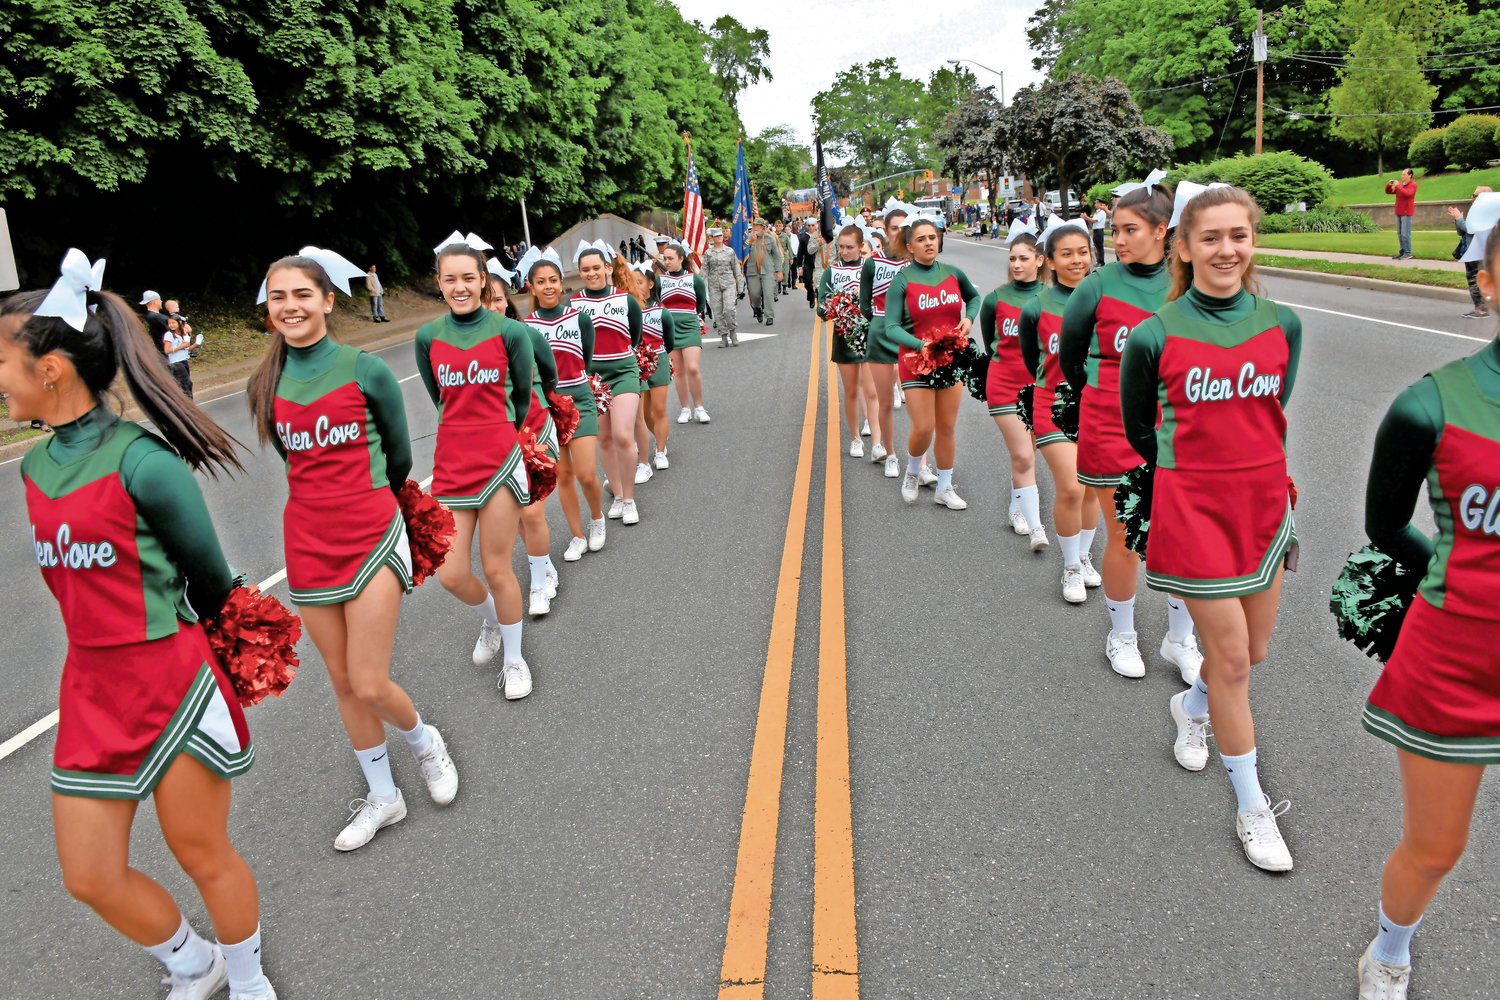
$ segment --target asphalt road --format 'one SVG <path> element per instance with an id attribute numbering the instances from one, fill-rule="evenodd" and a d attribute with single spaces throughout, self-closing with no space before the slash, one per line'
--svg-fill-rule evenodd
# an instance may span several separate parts
<path id="1" fill-rule="evenodd" d="M 563 568 L 552 616 L 525 630 L 537 690 L 522 703 L 504 702 L 492 671 L 471 666 L 472 616 L 431 582 L 404 603 L 396 670 L 428 720 L 443 728 L 463 781 L 451 808 L 432 807 L 405 753 L 394 754 L 412 814 L 351 856 L 331 847 L 361 784 L 315 650 L 304 642 L 304 669 L 286 696 L 250 711 L 258 763 L 236 786 L 233 834 L 261 880 L 267 966 L 284 1000 L 354 997 L 507 998 L 705 998 L 719 993 L 756 725 L 779 780 L 763 786 L 781 809 L 770 841 L 759 808 L 748 844 L 774 852 L 774 888 L 765 940 L 764 996 L 812 996 L 815 960 L 853 943 L 835 905 L 814 907 L 814 886 L 839 858 L 837 808 L 815 823 L 814 796 L 843 748 L 834 721 L 847 717 L 859 991 L 867 998 L 1353 997 L 1353 963 L 1372 932 L 1380 865 L 1400 830 L 1394 751 L 1358 728 L 1359 711 L 1378 666 L 1335 637 L 1325 595 L 1348 552 L 1362 544 L 1362 490 L 1374 428 L 1390 397 L 1426 370 L 1478 348 L 1491 329 L 1457 317 L 1462 305 L 1276 279 L 1270 294 L 1304 308 L 1304 356 L 1290 426 L 1303 563 L 1286 588 L 1271 656 L 1254 681 L 1263 777 L 1271 795 L 1294 803 L 1283 824 L 1298 867 L 1280 878 L 1249 867 L 1233 834 L 1233 795 L 1217 761 L 1195 776 L 1174 765 L 1166 700 L 1182 686 L 1153 655 L 1144 681 L 1113 676 L 1101 651 L 1108 621 L 1097 593 L 1081 608 L 1061 602 L 1057 550 L 1034 558 L 1004 522 L 1009 479 L 999 432 L 977 402 L 962 408 L 957 481 L 968 511 L 906 504 L 874 465 L 838 454 L 843 564 L 824 564 L 827 399 L 806 424 L 812 314 L 797 295 L 782 299 L 774 337 L 704 354 L 710 425 L 673 426 L 672 467 L 640 490 L 641 524 L 611 527 L 606 549 Z M 50 842 L 50 731 L 1 760 L 0 997 L 152 997 L 157 966 L 64 894 Z M 1491 998 L 1500 967 L 1495 785 L 1484 790 L 1469 855 L 1441 893 L 1416 940 L 1417 997 Z M 62 650 L 58 613 L 31 566 L 19 476 L 0 475 L 0 570 L 7 580 L 9 640 L 0 651 L 0 742 L 52 711 Z M 241 478 L 204 484 L 227 554 L 256 581 L 280 570 L 284 478 L 270 452 L 255 453 Z M 163 847 L 147 805 L 136 824 L 134 864 L 162 880 L 205 932 L 203 908 Z M 429 473 L 436 417 L 416 379 L 404 383 L 420 479 Z M 987 288 L 1002 279 L 1004 252 L 952 239 L 946 258 Z M 1141 587 L 1142 650 L 1154 651 L 1166 622 L 1161 600 Z M 244 441 L 251 441 L 242 394 L 209 404 L 211 412 Z M 819 996 L 851 996 L 854 969 L 820 961 Z M 769 647 L 792 651 L 786 695 L 766 685 Z M 803 556 L 780 572 L 791 504 L 809 504 L 795 525 Z M 401 379 L 415 372 L 408 346 L 382 352 Z M 846 603 L 842 631 L 823 611 L 838 594 Z M 757 985 L 733 976 L 725 995 L 757 995 Z M 847 716 L 830 695 L 847 667 Z M 556 551 L 567 535 L 551 504 Z M 786 739 L 765 739 L 784 711 Z M 742 884 L 771 870 L 739 867 Z M 741 309 L 741 330 L 765 332 Z"/>

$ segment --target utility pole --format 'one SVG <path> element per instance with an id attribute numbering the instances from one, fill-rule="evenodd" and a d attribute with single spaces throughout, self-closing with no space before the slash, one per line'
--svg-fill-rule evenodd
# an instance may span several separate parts
<path id="1" fill-rule="evenodd" d="M 1257 64 L 1257 92 L 1256 115 L 1255 152 L 1259 156 L 1263 150 L 1264 69 L 1264 65 L 1267 57 L 1267 37 L 1263 30 L 1263 13 L 1257 10 L 1257 27 L 1253 39 L 1254 56 Z"/>
<path id="2" fill-rule="evenodd" d="M 520 205 L 523 216 L 523 229 L 525 241 L 529 248 L 531 244 L 531 235 L 529 229 L 529 220 L 527 212 L 526 201 L 524 195 L 520 199 Z"/>

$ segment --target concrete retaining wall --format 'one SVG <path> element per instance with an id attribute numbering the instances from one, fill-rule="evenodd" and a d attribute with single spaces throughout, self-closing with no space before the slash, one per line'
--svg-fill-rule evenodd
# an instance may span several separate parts
<path id="1" fill-rule="evenodd" d="M 1452 229 L 1452 222 L 1446 210 L 1449 205 L 1466 211 L 1470 202 L 1466 199 L 1455 201 L 1416 201 L 1413 222 L 1413 229 Z M 1394 200 L 1376 204 L 1356 204 L 1347 206 L 1352 210 L 1367 215 L 1382 229 L 1394 230 L 1396 226 L 1394 211 Z"/>

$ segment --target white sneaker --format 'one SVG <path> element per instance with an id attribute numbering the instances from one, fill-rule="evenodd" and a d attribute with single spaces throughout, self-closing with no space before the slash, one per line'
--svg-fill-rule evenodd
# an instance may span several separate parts
<path id="1" fill-rule="evenodd" d="M 1019 510 L 1014 510 L 1009 512 L 1009 520 L 1015 534 L 1023 536 L 1027 536 L 1031 534 L 1031 530 L 1027 522 L 1024 514 Z"/>
<path id="2" fill-rule="evenodd" d="M 545 587 L 530 589 L 529 615 L 536 617 L 545 616 L 550 612 L 550 599 L 547 594 Z"/>
<path id="3" fill-rule="evenodd" d="M 587 539 L 575 536 L 570 541 L 563 555 L 563 559 L 568 562 L 575 562 L 580 560 L 585 552 L 590 550 L 590 546 Z"/>
<path id="4" fill-rule="evenodd" d="M 615 494 L 611 483 L 607 476 L 601 476 L 601 487 L 603 491 L 613 497 Z"/>
<path id="5" fill-rule="evenodd" d="M 634 481 L 636 485 L 643 484 L 649 482 L 654 475 L 654 471 L 648 463 L 641 462 L 637 465 L 635 473 Z"/>
<path id="6" fill-rule="evenodd" d="M 884 469 L 884 477 L 889 478 L 897 478 L 901 475 L 898 455 L 891 454 L 886 457 Z"/>
<path id="7" fill-rule="evenodd" d="M 849 448 L 849 456 L 859 458 L 864 457 L 864 450 L 863 443 L 860 439 L 856 438 L 851 441 Z"/>
<path id="8" fill-rule="evenodd" d="M 1087 593 L 1082 574 L 1081 566 L 1076 565 L 1064 566 L 1062 581 L 1062 591 L 1064 599 L 1067 603 L 1079 604 L 1086 601 Z"/>
<path id="9" fill-rule="evenodd" d="M 502 647 L 500 624 L 491 625 L 487 623 L 482 623 L 481 632 L 473 651 L 473 661 L 476 666 L 482 666 L 490 662 Z"/>
<path id="10" fill-rule="evenodd" d="M 274 987 L 268 984 L 266 988 L 266 992 L 257 994 L 237 993 L 230 995 L 229 1000 L 279 1000 Z"/>
<path id="11" fill-rule="evenodd" d="M 1126 632 L 1116 632 L 1111 630 L 1106 642 L 1106 655 L 1114 672 L 1121 676 L 1134 679 L 1144 677 L 1146 670 L 1145 665 L 1138 648 L 1136 633 L 1132 631 Z"/>
<path id="12" fill-rule="evenodd" d="M 871 447 L 871 459 L 873 463 L 880 463 L 886 460 L 888 456 L 888 452 L 883 444 L 877 443 Z"/>
<path id="13" fill-rule="evenodd" d="M 865 420 L 862 424 L 860 432 L 862 437 L 867 437 L 871 436 L 871 429 L 868 420 Z"/>
<path id="14" fill-rule="evenodd" d="M 1039 552 L 1049 547 L 1050 543 L 1044 528 L 1039 527 L 1033 531 L 1029 532 L 1030 540 L 1030 548 L 1033 553 Z"/>
<path id="15" fill-rule="evenodd" d="M 625 501 L 621 519 L 623 525 L 636 525 L 639 521 L 639 515 L 636 503 L 633 499 Z"/>
<path id="16" fill-rule="evenodd" d="M 1395 965 L 1386 963 L 1373 956 L 1373 940 L 1358 962 L 1359 987 L 1358 1000 L 1407 1000 L 1411 965 Z"/>
<path id="17" fill-rule="evenodd" d="M 1182 682 L 1191 686 L 1196 682 L 1200 673 L 1203 660 L 1203 656 L 1193 635 L 1189 634 L 1184 642 L 1178 643 L 1171 640 L 1170 636 L 1164 636 L 1160 650 L 1162 657 L 1178 668 Z"/>
<path id="18" fill-rule="evenodd" d="M 901 497 L 907 504 L 914 503 L 918 495 L 918 476 L 913 473 L 907 473 L 903 479 L 901 487 Z"/>
<path id="19" fill-rule="evenodd" d="M 625 506 L 625 502 L 623 498 L 616 496 L 613 500 L 606 513 L 607 519 L 620 519 L 623 515 Z"/>
<path id="20" fill-rule="evenodd" d="M 694 419 L 701 424 L 707 424 L 711 422 L 710 416 L 704 407 L 700 405 L 694 409 Z"/>
<path id="21" fill-rule="evenodd" d="M 505 662 L 502 669 L 499 685 L 502 689 L 507 700 L 519 700 L 529 695 L 532 690 L 532 679 L 528 664 L 524 659 Z"/>
<path id="22" fill-rule="evenodd" d="M 1173 696 L 1169 701 L 1170 715 L 1176 727 L 1176 735 L 1173 746 L 1173 754 L 1180 766 L 1190 771 L 1201 771 L 1206 765 L 1208 758 L 1207 738 L 1209 733 L 1209 720 L 1194 720 L 1185 710 L 1185 700 L 1188 692 L 1184 691 Z"/>
<path id="23" fill-rule="evenodd" d="M 1102 586 L 1102 577 L 1092 563 L 1090 553 L 1085 551 L 1080 554 L 1080 559 L 1085 587 L 1092 589 Z"/>
<path id="24" fill-rule="evenodd" d="M 669 461 L 667 453 L 662 451 L 658 451 L 654 454 L 653 463 L 657 470 L 665 470 L 669 468 Z"/>
<path id="25" fill-rule="evenodd" d="M 446 748 L 445 742 L 436 727 L 428 725 L 433 743 L 426 752 L 417 758 L 417 763 L 428 789 L 429 795 L 433 802 L 439 805 L 446 805 L 452 802 L 457 792 L 459 783 L 457 770 Z"/>
<path id="26" fill-rule="evenodd" d="M 558 593 L 560 580 L 554 568 L 548 568 L 545 574 L 545 588 L 549 599 L 555 599 Z"/>
<path id="27" fill-rule="evenodd" d="M 677 424 L 687 424 L 691 418 L 691 410 L 685 407 L 680 410 L 677 420 Z"/>
<path id="28" fill-rule="evenodd" d="M 1262 795 L 1262 805 L 1249 811 L 1236 813 L 1236 828 L 1248 860 L 1255 866 L 1267 871 L 1280 872 L 1293 870 L 1293 860 L 1279 830 L 1277 818 L 1289 809 L 1290 803 L 1286 799 L 1273 807 L 1268 796 Z"/>
<path id="29" fill-rule="evenodd" d="M 197 977 L 184 979 L 171 974 L 161 980 L 161 984 L 171 986 L 166 1000 L 207 1000 L 226 987 L 228 981 L 227 966 L 219 944 L 210 942 L 211 962 L 207 970 Z"/>
<path id="30" fill-rule="evenodd" d="M 905 402 L 904 393 L 899 384 L 894 389 L 894 408 L 899 409 L 903 408 Z"/>
<path id="31" fill-rule="evenodd" d="M 954 488 L 950 485 L 947 489 L 939 491 L 934 496 L 935 504 L 944 506 L 952 510 L 963 510 L 967 508 L 967 503 L 956 492 Z"/>
<path id="32" fill-rule="evenodd" d="M 920 467 L 919 478 L 919 485 L 925 487 L 935 485 L 938 481 L 938 476 L 928 465 L 924 464 Z"/>
<path id="33" fill-rule="evenodd" d="M 352 800 L 349 807 L 351 811 L 350 821 L 337 837 L 334 846 L 339 851 L 351 851 L 367 845 L 379 830 L 403 820 L 407 814 L 407 809 L 399 788 L 395 799 L 387 803 L 380 803 L 365 799 Z"/>

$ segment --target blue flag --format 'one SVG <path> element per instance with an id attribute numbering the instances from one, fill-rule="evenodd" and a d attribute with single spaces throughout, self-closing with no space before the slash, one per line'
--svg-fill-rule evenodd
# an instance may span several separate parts
<path id="1" fill-rule="evenodd" d="M 817 194 L 819 205 L 820 231 L 824 241 L 830 244 L 834 242 L 840 213 L 837 197 L 826 167 L 820 136 L 815 136 L 816 154 L 816 172 Z"/>
<path id="2" fill-rule="evenodd" d="M 748 256 L 748 241 L 751 229 L 753 208 L 752 197 L 742 140 L 738 149 L 733 207 L 733 216 L 730 245 L 742 263 Z"/>

